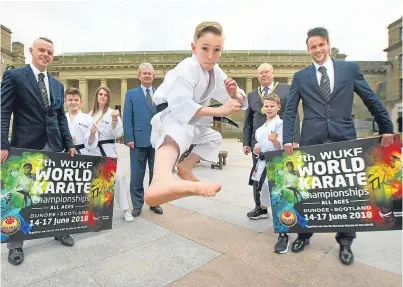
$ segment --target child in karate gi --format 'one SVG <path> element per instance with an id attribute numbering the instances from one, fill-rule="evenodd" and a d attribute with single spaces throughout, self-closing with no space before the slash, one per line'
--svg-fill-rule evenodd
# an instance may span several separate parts
<path id="1" fill-rule="evenodd" d="M 109 88 L 101 86 L 96 90 L 93 107 L 89 114 L 94 119 L 99 136 L 98 147 L 91 151 L 90 154 L 98 156 L 103 156 L 117 158 L 115 140 L 123 135 L 123 125 L 120 117 L 119 116 L 119 111 L 109 108 L 111 96 Z M 128 192 L 127 184 L 124 176 L 121 170 L 118 159 L 117 168 L 115 178 L 115 196 L 119 206 L 123 213 L 124 218 L 126 222 L 133 222 L 133 217 L 129 209 Z"/>
<path id="2" fill-rule="evenodd" d="M 68 121 L 69 130 L 73 140 L 77 152 L 83 155 L 87 155 L 90 153 L 87 151 L 97 148 L 98 138 L 97 127 L 95 126 L 95 122 L 91 116 L 84 114 L 81 110 L 81 106 L 83 102 L 81 93 L 78 89 L 74 88 L 68 88 L 65 93 L 65 102 L 68 108 L 68 113 L 66 113 L 66 117 Z"/>
<path id="3" fill-rule="evenodd" d="M 193 195 L 214 196 L 222 187 L 218 184 L 207 184 L 199 182 L 192 172 L 193 166 L 201 159 L 211 162 L 217 162 L 222 136 L 216 131 L 211 128 L 213 117 L 222 117 L 247 108 L 247 98 L 243 90 L 239 89 L 234 79 L 227 79 L 226 75 L 217 64 L 223 49 L 224 37 L 221 25 L 215 22 L 203 22 L 196 27 L 194 40 L 191 44 L 192 50 L 192 56 L 183 60 L 172 70 L 167 73 L 162 84 L 156 91 L 153 98 L 158 110 L 160 106 L 167 106 L 164 110 L 156 114 L 151 121 L 152 127 L 151 142 L 156 151 L 153 179 L 145 197 L 146 203 L 151 206 L 156 206 L 180 198 Z M 191 144 L 196 144 L 189 156 L 177 166 L 179 179 L 175 178 L 172 173 L 181 155 L 189 148 Z M 212 98 L 224 104 L 219 107 L 207 107 Z"/>
<path id="4" fill-rule="evenodd" d="M 262 210 L 266 210 L 265 217 L 268 218 L 267 208 L 270 204 L 270 194 L 266 171 L 266 164 L 264 154 L 266 152 L 284 149 L 283 148 L 283 123 L 278 114 L 281 107 L 280 102 L 280 98 L 274 93 L 272 93 L 263 97 L 263 106 L 262 110 L 267 118 L 267 122 L 255 131 L 255 136 L 257 143 L 253 149 L 253 153 L 259 158 L 255 166 L 252 168 L 250 184 L 254 181 L 258 181 L 258 187 L 261 197 L 261 206 Z M 275 252 L 280 254 L 287 253 L 289 246 L 289 236 L 285 233 L 279 233 L 278 241 L 274 248 Z M 255 220 L 259 218 L 251 218 Z"/>

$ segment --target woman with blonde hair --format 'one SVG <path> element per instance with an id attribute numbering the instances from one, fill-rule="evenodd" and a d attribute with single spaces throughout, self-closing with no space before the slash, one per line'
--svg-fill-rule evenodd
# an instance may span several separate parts
<path id="1" fill-rule="evenodd" d="M 123 125 L 118 110 L 114 110 L 109 107 L 110 105 L 111 93 L 108 87 L 102 86 L 96 90 L 93 107 L 89 114 L 94 119 L 99 137 L 98 146 L 95 150 L 90 151 L 91 155 L 111 157 L 117 158 L 115 140 L 119 138 L 123 135 Z M 116 171 L 115 196 L 119 206 L 123 212 L 125 221 L 130 222 L 134 220 L 129 209 L 128 192 L 126 181 L 120 169 L 120 166 L 118 162 Z"/>

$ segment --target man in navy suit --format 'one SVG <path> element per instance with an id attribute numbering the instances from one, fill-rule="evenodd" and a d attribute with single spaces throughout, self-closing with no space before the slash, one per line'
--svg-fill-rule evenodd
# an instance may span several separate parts
<path id="1" fill-rule="evenodd" d="M 155 151 L 150 142 L 151 130 L 151 126 L 150 122 L 153 116 L 157 113 L 156 106 L 152 99 L 155 90 L 152 85 L 154 74 L 154 70 L 151 64 L 147 63 L 143 63 L 139 65 L 138 73 L 138 77 L 141 83 L 139 87 L 128 91 L 125 96 L 124 115 L 123 121 L 125 142 L 130 148 L 131 180 L 130 187 L 130 191 L 133 207 L 132 215 L 135 217 L 139 216 L 144 203 L 144 187 L 143 183 L 146 169 L 147 161 L 149 169 L 149 183 L 151 183 L 154 165 Z M 163 214 L 163 209 L 159 206 L 150 207 L 156 214 Z"/>
<path id="2" fill-rule="evenodd" d="M 59 152 L 67 151 L 72 157 L 77 153 L 73 144 L 64 110 L 64 88 L 62 83 L 47 73 L 47 67 L 53 60 L 54 51 L 53 42 L 46 38 L 38 38 L 29 50 L 32 56 L 32 63 L 22 68 L 8 70 L 4 73 L 1 88 L 1 162 L 7 161 L 10 147 Z M 8 262 L 14 265 L 19 265 L 24 261 L 23 241 L 15 241 L 7 244 L 9 249 Z M 70 235 L 66 235 L 54 238 L 66 246 L 74 246 L 74 241 Z M 13 122 L 11 143 L 8 139 L 11 114 L 13 114 Z"/>
<path id="3" fill-rule="evenodd" d="M 338 61 L 329 57 L 330 47 L 328 32 L 323 28 L 315 28 L 308 31 L 306 43 L 308 50 L 313 60 L 313 64 L 295 73 L 285 111 L 283 134 L 284 150 L 291 155 L 293 151 L 293 130 L 299 102 L 302 99 L 304 117 L 301 132 L 300 145 L 305 146 L 356 139 L 356 132 L 352 118 L 352 111 L 354 92 L 360 97 L 378 124 L 380 134 L 382 134 L 382 145 L 387 146 L 394 141 L 393 125 L 386 110 L 375 93 L 371 89 L 360 70 L 359 65 L 353 62 Z M 354 257 L 351 248 L 352 241 L 356 236 L 355 232 L 341 232 L 336 234 L 336 239 L 340 246 L 339 256 L 342 263 L 347 265 L 353 263 Z M 292 252 L 301 252 L 308 243 L 312 233 L 300 233 L 292 245 Z"/>

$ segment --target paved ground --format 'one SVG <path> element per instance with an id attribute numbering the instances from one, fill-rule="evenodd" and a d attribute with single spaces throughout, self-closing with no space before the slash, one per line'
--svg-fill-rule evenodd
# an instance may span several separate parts
<path id="1" fill-rule="evenodd" d="M 186 198 L 164 205 L 164 216 L 157 215 L 144 208 L 141 218 L 137 218 L 133 223 L 124 223 L 120 210 L 116 206 L 113 230 L 75 235 L 76 245 L 72 248 L 63 247 L 52 239 L 27 241 L 25 247 L 25 263 L 16 267 L 7 263 L 7 249 L 2 244 L 1 271 L 2 286 L 173 286 L 321 286 L 402 286 L 402 235 L 400 231 L 359 233 L 353 246 L 356 262 L 351 266 L 343 266 L 338 259 L 338 250 L 333 234 L 315 234 L 309 247 L 300 254 L 289 253 L 279 256 L 272 251 L 277 239 L 271 228 L 271 220 L 250 221 L 245 215 L 254 206 L 251 189 L 247 184 L 251 158 L 241 154 L 241 144 L 233 140 L 225 140 L 223 148 L 229 151 L 228 164 L 222 171 L 210 169 L 208 164 L 202 163 L 196 167 L 196 174 L 205 181 L 223 183 L 223 190 L 214 198 Z M 123 146 L 118 146 L 122 165 L 129 166 L 128 150 Z"/>

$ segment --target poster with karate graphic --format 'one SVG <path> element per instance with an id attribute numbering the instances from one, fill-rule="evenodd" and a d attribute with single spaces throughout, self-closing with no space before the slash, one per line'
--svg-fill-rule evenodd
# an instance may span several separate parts
<path id="1" fill-rule="evenodd" d="M 117 158 L 79 155 L 72 157 L 66 153 L 60 153 L 11 148 L 8 158 L 1 166 L 1 243 L 7 242 L 57 236 L 103 230 L 112 228 L 112 222 L 115 180 Z"/>
<path id="2" fill-rule="evenodd" d="M 275 232 L 336 232 L 402 230 L 402 142 L 400 137 L 396 136 L 395 142 L 387 147 L 380 146 L 381 138 L 377 137 L 303 147 L 294 150 L 293 155 L 288 155 L 283 151 L 266 152 L 266 168 L 271 198 L 273 220 Z"/>

